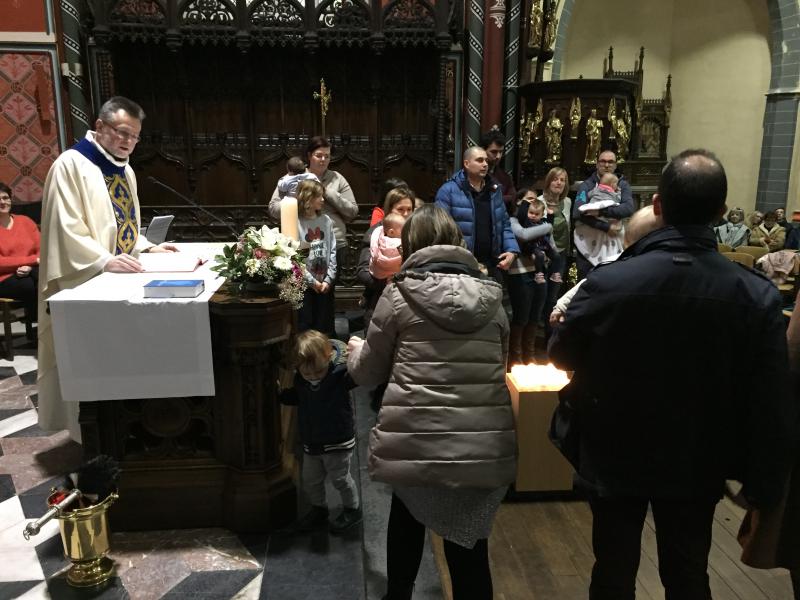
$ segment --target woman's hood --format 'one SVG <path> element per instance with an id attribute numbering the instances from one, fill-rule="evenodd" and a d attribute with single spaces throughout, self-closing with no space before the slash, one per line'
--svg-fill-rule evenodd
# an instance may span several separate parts
<path id="1" fill-rule="evenodd" d="M 496 281 L 479 274 L 479 264 L 468 250 L 455 246 L 439 245 L 425 248 L 414 253 L 404 263 L 399 274 L 395 278 L 395 284 L 405 300 L 413 309 L 446 330 L 461 333 L 477 331 L 495 317 L 502 304 L 502 287 Z"/>

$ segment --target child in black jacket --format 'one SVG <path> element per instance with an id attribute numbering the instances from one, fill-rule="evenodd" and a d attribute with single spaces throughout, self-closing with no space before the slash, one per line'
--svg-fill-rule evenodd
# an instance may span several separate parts
<path id="1" fill-rule="evenodd" d="M 295 354 L 297 370 L 292 388 L 283 391 L 280 396 L 280 403 L 297 406 L 298 434 L 304 448 L 302 475 L 302 485 L 312 505 L 311 509 L 297 524 L 297 530 L 308 531 L 322 527 L 327 523 L 328 513 L 325 494 L 325 476 L 329 476 L 333 485 L 341 493 L 343 508 L 341 514 L 329 524 L 332 532 L 339 533 L 360 522 L 362 515 L 357 488 L 350 472 L 350 463 L 355 445 L 353 412 L 349 391 L 356 385 L 348 375 L 343 350 L 323 334 L 315 330 L 307 330 L 297 336 Z"/>

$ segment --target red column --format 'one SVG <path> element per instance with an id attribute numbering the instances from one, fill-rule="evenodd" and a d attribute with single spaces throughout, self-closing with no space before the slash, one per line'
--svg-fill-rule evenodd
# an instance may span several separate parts
<path id="1" fill-rule="evenodd" d="M 504 62 L 504 51 L 506 20 L 506 0 L 485 0 L 484 36 L 483 51 L 484 49 L 482 80 L 481 127 L 482 134 L 494 125 L 502 126 L 502 110 Z"/>

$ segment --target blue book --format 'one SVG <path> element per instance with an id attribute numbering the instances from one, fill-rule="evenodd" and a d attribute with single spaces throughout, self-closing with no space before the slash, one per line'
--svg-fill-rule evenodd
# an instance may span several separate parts
<path id="1" fill-rule="evenodd" d="M 144 298 L 192 298 L 196 297 L 204 291 L 204 280 L 182 280 L 153 280 L 144 285 Z"/>

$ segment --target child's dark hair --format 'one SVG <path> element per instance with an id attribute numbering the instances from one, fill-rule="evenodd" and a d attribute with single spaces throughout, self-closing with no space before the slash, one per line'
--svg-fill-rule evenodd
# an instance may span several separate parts
<path id="1" fill-rule="evenodd" d="M 543 201 L 537 198 L 532 202 L 526 201 L 522 201 L 517 208 L 516 215 L 517 220 L 521 226 L 525 228 L 537 225 L 531 221 L 528 215 L 529 210 L 532 204 L 537 205 L 545 211 L 546 211 L 546 206 Z M 529 255 L 533 252 L 536 245 L 536 240 L 523 242 L 518 240 L 521 253 L 524 254 Z"/>
<path id="2" fill-rule="evenodd" d="M 298 175 L 304 173 L 306 169 L 305 163 L 301 157 L 297 156 L 293 156 L 287 160 L 287 171 L 294 175 Z"/>

